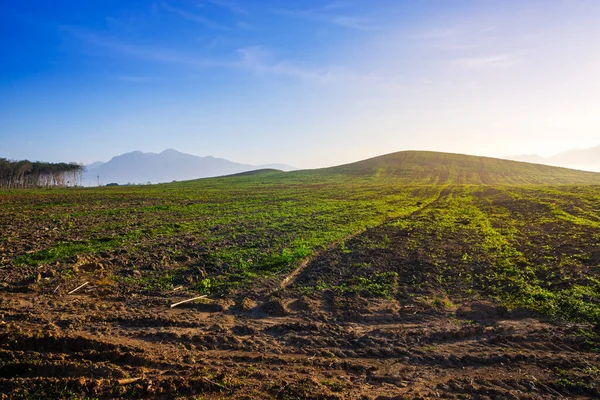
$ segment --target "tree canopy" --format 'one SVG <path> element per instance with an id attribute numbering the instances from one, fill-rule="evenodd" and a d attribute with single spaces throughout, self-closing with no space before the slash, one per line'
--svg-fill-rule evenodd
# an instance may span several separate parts
<path id="1" fill-rule="evenodd" d="M 40 188 L 76 186 L 80 186 L 82 182 L 82 174 L 84 170 L 84 166 L 76 163 L 62 163 L 32 162 L 28 160 L 9 160 L 5 158 L 0 158 L 0 188 Z"/>

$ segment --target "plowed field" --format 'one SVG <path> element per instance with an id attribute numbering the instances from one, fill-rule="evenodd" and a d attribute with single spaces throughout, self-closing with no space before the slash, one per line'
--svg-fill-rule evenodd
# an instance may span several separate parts
<path id="1" fill-rule="evenodd" d="M 242 176 L 160 186 L 62 190 L 0 191 L 0 398 L 127 398 L 270 399 L 539 398 L 600 398 L 600 186 L 405 185 L 389 180 L 295 180 L 266 176 Z M 173 307 L 169 305 L 201 294 L 208 297 Z"/>

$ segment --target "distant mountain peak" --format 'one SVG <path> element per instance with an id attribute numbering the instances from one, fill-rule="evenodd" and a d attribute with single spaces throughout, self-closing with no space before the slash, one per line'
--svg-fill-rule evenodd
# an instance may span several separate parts
<path id="1" fill-rule="evenodd" d="M 183 153 L 178 151 L 172 148 L 168 148 L 170 149 L 163 150 L 159 155 L 168 154 L 185 154 Z"/>
<path id="2" fill-rule="evenodd" d="M 102 184 L 114 183 L 123 184 L 157 183 L 197 179 L 202 178 L 228 175 L 260 169 L 265 167 L 237 163 L 221 158 L 216 158 L 212 156 L 201 157 L 184 153 L 171 148 L 158 153 L 134 151 L 116 156 L 106 163 L 91 165 L 88 169 L 89 173 L 84 175 L 84 182 L 96 184 L 98 175 Z M 295 170 L 296 168 L 285 165 L 279 165 L 281 170 Z"/>
<path id="3" fill-rule="evenodd" d="M 97 168 L 104 164 L 104 162 L 98 161 L 97 161 L 90 164 L 86 165 L 86 168 L 89 170 L 93 170 L 91 169 Z"/>

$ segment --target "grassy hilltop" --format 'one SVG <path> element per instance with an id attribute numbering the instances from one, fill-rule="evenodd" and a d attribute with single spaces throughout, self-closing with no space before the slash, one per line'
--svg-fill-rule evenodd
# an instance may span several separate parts
<path id="1" fill-rule="evenodd" d="M 115 334 L 146 357 L 155 357 L 144 344 L 149 341 L 162 352 L 152 362 L 134 361 L 158 376 L 152 379 L 182 388 L 195 384 L 193 393 L 243 393 L 249 386 L 274 398 L 336 398 L 336 393 L 351 393 L 356 399 L 365 388 L 385 395 L 390 379 L 345 381 L 319 378 L 317 383 L 297 378 L 303 365 L 319 371 L 333 363 L 348 376 L 370 368 L 390 369 L 384 360 L 408 357 L 406 367 L 427 371 L 439 362 L 480 382 L 481 387 L 508 396 L 506 386 L 528 387 L 506 367 L 514 364 L 538 377 L 547 395 L 600 394 L 594 381 L 597 371 L 588 368 L 600 346 L 600 174 L 489 158 L 430 152 L 400 152 L 337 167 L 291 172 L 264 170 L 225 177 L 150 186 L 73 189 L 0 191 L 0 254 L 3 279 L 0 295 L 7 299 L 0 311 L 26 333 L 0 333 L 0 386 L 20 388 L 15 373 L 31 364 L 17 353 L 23 349 L 41 351 L 35 326 L 50 319 L 63 339 L 45 347 L 57 353 L 69 337 L 85 348 L 78 330 Z M 252 354 L 292 354 L 305 360 L 280 379 L 293 383 L 278 385 L 244 371 L 233 372 L 217 362 L 235 357 L 236 362 L 262 368 Z M 53 373 L 34 367 L 27 382 L 51 387 L 48 396 L 55 397 L 59 387 L 82 388 L 77 378 L 58 378 L 56 388 L 47 377 Z M 183 357 L 173 362 L 181 366 L 182 382 L 161 373 L 165 351 Z M 209 302 L 171 311 L 167 306 L 171 301 L 207 293 Z M 112 369 L 101 372 L 109 377 L 140 373 L 134 366 L 107 359 Z M 211 372 L 198 379 L 195 360 L 206 350 L 214 351 L 211 361 L 203 360 Z M 466 383 L 458 380 L 451 385 L 444 381 L 440 392 L 458 396 Z M 551 335 L 546 320 L 580 324 Z M 198 320 L 199 312 L 210 312 L 218 323 L 215 333 L 205 328 L 214 322 Z M 544 343 L 544 348 L 505 345 L 511 342 L 528 342 L 530 337 Z M 463 333 L 468 336 L 460 350 L 473 359 L 447 358 L 461 346 Z M 481 365 L 500 368 L 496 386 Z M 562 360 L 546 353 L 558 341 Z M 86 281 L 92 287 L 70 295 L 66 293 Z M 121 393 L 99 385 L 98 393 L 114 396 Z M 110 348 L 108 339 L 89 348 Z M 433 396 L 428 383 L 421 393 Z M 517 322 L 528 316 L 540 322 Z M 499 367 L 493 359 L 508 361 Z M 62 365 L 68 371 L 86 371 Z M 297 357 L 284 362 L 296 365 Z M 355 329 L 347 323 L 364 324 Z"/>
<path id="2" fill-rule="evenodd" d="M 336 175 L 358 177 L 356 178 L 398 179 L 406 183 L 439 184 L 486 184 L 490 185 L 507 184 L 511 185 L 538 184 L 600 184 L 600 174 L 557 167 L 485 157 L 426 151 L 402 151 L 344 165 L 316 170 L 296 172 L 300 174 L 315 174 L 325 176 Z"/>

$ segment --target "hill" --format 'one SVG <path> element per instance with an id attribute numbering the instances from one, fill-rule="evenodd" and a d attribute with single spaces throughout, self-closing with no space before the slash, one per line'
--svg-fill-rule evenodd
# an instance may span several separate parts
<path id="1" fill-rule="evenodd" d="M 282 164 L 277 164 L 266 166 L 257 166 L 237 163 L 224 159 L 210 156 L 202 157 L 184 153 L 171 149 L 158 153 L 144 153 L 140 151 L 135 151 L 117 156 L 105 163 L 94 163 L 87 166 L 87 171 L 84 175 L 84 184 L 97 184 L 98 175 L 101 184 L 115 183 L 124 184 L 130 183 L 137 184 L 170 182 L 174 180 L 178 181 L 226 175 L 266 168 L 275 168 L 283 170 L 292 170 L 296 168 Z"/>
<path id="2" fill-rule="evenodd" d="M 343 165 L 311 171 L 315 175 L 347 175 L 355 177 L 388 178 L 400 179 L 408 183 L 443 184 L 451 183 L 462 184 L 600 184 L 600 173 L 596 173 L 522 162 L 485 157 L 428 151 L 402 151 Z"/>

